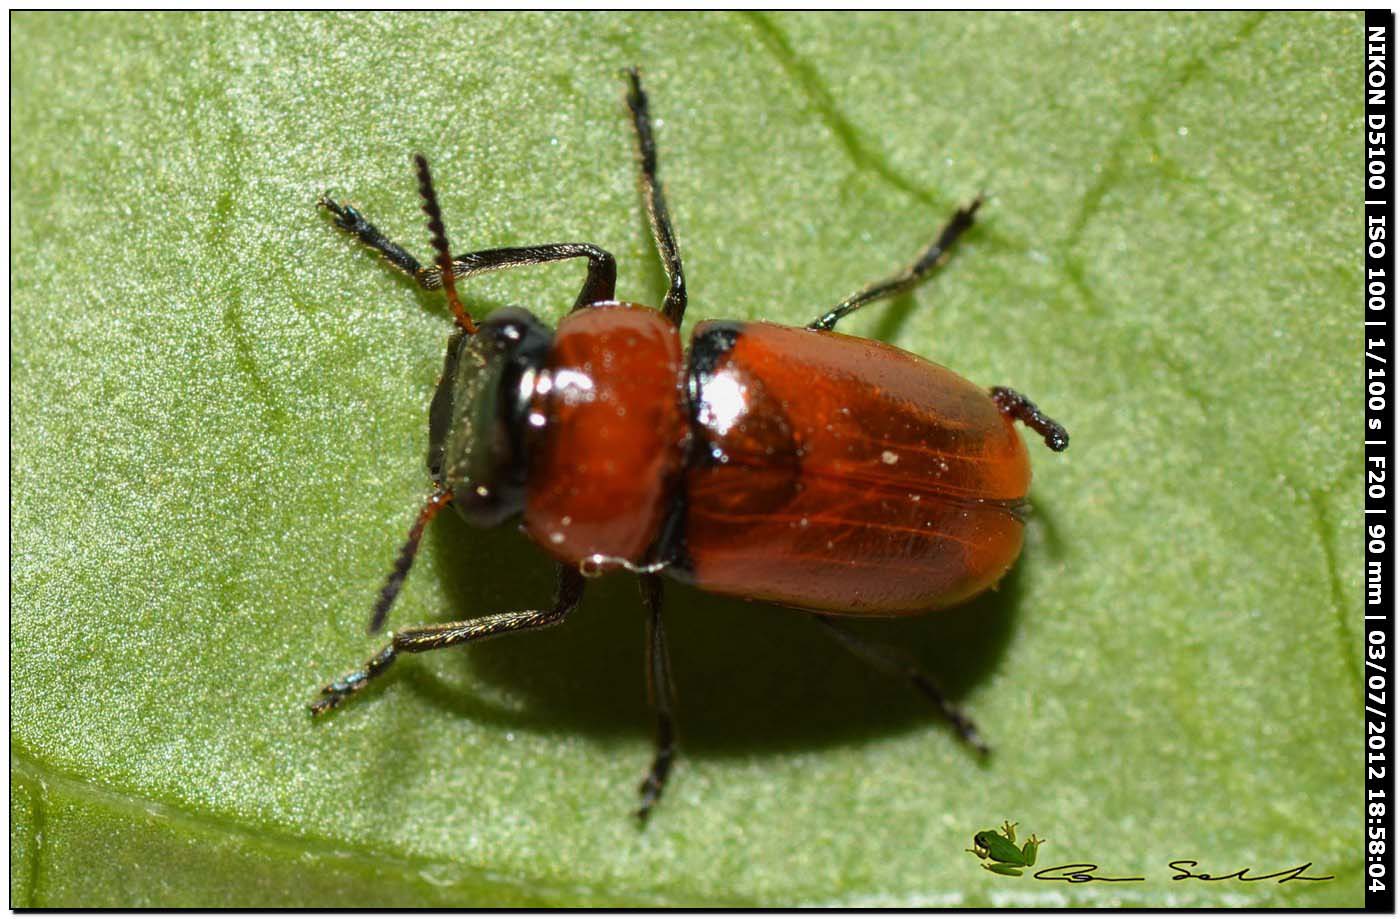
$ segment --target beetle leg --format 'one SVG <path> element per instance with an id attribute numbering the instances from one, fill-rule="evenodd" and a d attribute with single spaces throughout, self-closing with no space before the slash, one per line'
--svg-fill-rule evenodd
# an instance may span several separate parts
<path id="1" fill-rule="evenodd" d="M 947 261 L 951 247 L 957 238 L 973 225 L 975 213 L 984 201 L 980 195 L 968 205 L 958 209 L 944 226 L 934 241 L 909 265 L 897 274 L 877 282 L 851 295 L 825 314 L 809 324 L 808 330 L 831 331 L 841 319 L 870 302 L 900 294 L 912 288 Z"/>
<path id="2" fill-rule="evenodd" d="M 648 774 L 640 786 L 641 804 L 636 813 L 637 820 L 645 822 L 662 793 L 674 760 L 675 744 L 673 717 L 674 689 L 661 612 L 662 606 L 662 583 L 659 577 L 652 575 L 642 575 L 640 581 L 643 598 L 648 611 L 647 632 L 647 681 L 648 699 L 656 717 L 655 752 Z"/>
<path id="3" fill-rule="evenodd" d="M 669 286 L 663 302 L 663 314 L 676 325 L 680 326 L 687 304 L 687 295 L 680 256 L 661 184 L 657 176 L 657 160 L 647 97 L 641 86 L 639 72 L 635 66 L 625 70 L 629 83 L 627 102 L 632 114 L 638 147 L 638 159 L 642 188 L 649 220 L 660 256 L 669 280 Z"/>
<path id="4" fill-rule="evenodd" d="M 1019 393 L 1006 387 L 993 387 L 990 391 L 992 398 L 1002 412 L 1013 420 L 1018 420 L 1042 436 L 1047 446 L 1055 452 L 1060 452 L 1068 448 L 1069 436 L 1063 427 L 1042 413 L 1034 403 Z"/>
<path id="5" fill-rule="evenodd" d="M 339 228 L 359 238 L 362 243 L 379 253 L 389 264 L 409 276 L 418 278 L 423 269 L 421 263 L 400 246 L 390 240 L 352 206 L 339 204 L 324 194 L 317 202 L 318 206 L 327 210 Z"/>
<path id="6" fill-rule="evenodd" d="M 576 300 L 575 309 L 615 298 L 616 265 L 613 256 L 605 250 L 587 243 L 559 243 L 536 246 L 503 248 L 462 254 L 453 257 L 453 279 L 463 279 L 489 271 L 534 265 L 572 258 L 586 258 L 588 262 L 586 279 Z M 317 203 L 330 212 L 337 226 L 358 238 L 397 269 L 413 278 L 423 289 L 432 290 L 441 288 L 441 270 L 435 266 L 425 266 L 400 246 L 388 239 L 354 208 L 323 196 Z"/>
<path id="7" fill-rule="evenodd" d="M 935 681 L 921 670 L 909 656 L 900 650 L 884 644 L 869 642 L 851 632 L 831 617 L 812 613 L 814 619 L 823 626 L 853 654 L 894 678 L 907 680 L 922 694 L 935 704 L 965 742 L 982 754 L 991 752 L 971 719 L 945 697 Z"/>
<path id="8" fill-rule="evenodd" d="M 558 569 L 558 585 L 554 602 L 550 609 L 493 614 L 465 621 L 429 625 L 405 629 L 391 635 L 391 640 L 362 667 L 324 686 L 319 697 L 308 705 L 312 714 L 318 715 L 338 706 L 390 667 L 400 653 L 418 653 L 490 638 L 504 634 L 545 628 L 559 624 L 576 608 L 582 595 L 584 584 L 583 576 L 573 567 L 560 565 Z"/>
<path id="9" fill-rule="evenodd" d="M 616 264 L 613 256 L 607 251 L 588 243 L 558 243 L 535 246 L 512 247 L 474 252 L 453 256 L 453 279 L 465 278 L 490 271 L 535 265 L 573 258 L 586 258 L 588 262 L 586 278 L 573 308 L 577 310 L 602 301 L 611 301 L 615 298 Z M 441 285 L 441 272 L 435 267 L 422 270 L 417 279 L 425 289 L 435 289 Z"/>

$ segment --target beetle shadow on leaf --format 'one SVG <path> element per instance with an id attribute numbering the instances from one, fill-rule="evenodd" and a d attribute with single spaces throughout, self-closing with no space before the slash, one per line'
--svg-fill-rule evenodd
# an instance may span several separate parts
<path id="1" fill-rule="evenodd" d="M 1027 522 L 1028 547 L 1031 533 L 1038 534 L 1045 553 L 1049 558 L 1057 560 L 1064 558 L 1068 550 L 1068 544 L 1052 507 L 1044 503 L 1036 501 L 1033 493 L 1031 514 Z"/>
<path id="2" fill-rule="evenodd" d="M 871 337 L 882 342 L 893 343 L 897 340 L 914 311 L 921 305 L 913 291 L 907 291 L 894 297 L 888 303 L 877 305 L 881 312 Z"/>
<path id="3" fill-rule="evenodd" d="M 800 751 L 845 744 L 876 736 L 940 725 L 953 737 L 938 711 L 912 688 L 857 659 L 802 612 L 766 604 L 719 597 L 666 582 L 665 619 L 676 692 L 676 718 L 685 756 L 741 756 L 757 751 Z M 507 728 L 633 739 L 650 737 L 654 723 L 647 705 L 644 666 L 645 616 L 635 577 L 616 575 L 589 582 L 582 605 L 563 625 L 535 633 L 506 636 L 460 651 L 444 651 L 403 670 L 404 687 L 462 718 Z M 843 619 L 853 632 L 868 640 L 895 645 L 912 655 L 955 703 L 991 671 L 1004 652 L 1025 599 L 1020 574 L 1028 560 L 1024 558 L 995 591 L 952 610 L 895 620 Z M 463 561 L 440 565 L 453 619 L 548 605 L 553 597 L 553 565 L 518 532 L 474 530 L 452 515 L 443 515 L 433 527 L 433 551 L 441 558 Z M 996 747 L 995 724 L 982 723 L 983 732 Z"/>

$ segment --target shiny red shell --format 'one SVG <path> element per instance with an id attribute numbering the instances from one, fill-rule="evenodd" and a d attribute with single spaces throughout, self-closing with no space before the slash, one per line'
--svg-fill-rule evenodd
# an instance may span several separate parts
<path id="1" fill-rule="evenodd" d="M 687 580 L 706 590 L 812 609 L 858 615 L 906 615 L 956 604 L 994 585 L 1015 561 L 1022 544 L 1022 511 L 1030 480 L 1029 458 L 1021 437 L 985 391 L 943 367 L 884 343 L 838 334 L 756 322 L 744 324 L 733 346 L 704 378 L 696 406 L 697 430 L 707 449 L 685 474 Z M 697 341 L 710 325 L 703 323 L 694 331 Z"/>

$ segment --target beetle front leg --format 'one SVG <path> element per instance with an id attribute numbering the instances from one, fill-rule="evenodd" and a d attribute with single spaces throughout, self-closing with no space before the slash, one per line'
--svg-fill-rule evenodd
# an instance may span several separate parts
<path id="1" fill-rule="evenodd" d="M 614 257 L 607 251 L 588 243 L 556 243 L 545 245 L 503 248 L 455 255 L 452 259 L 453 279 L 465 279 L 474 275 L 498 270 L 536 265 L 583 257 L 588 263 L 587 273 L 574 308 L 579 309 L 597 302 L 614 300 L 615 295 L 616 267 Z M 331 214 L 337 227 L 357 237 L 361 242 L 381 255 L 390 265 L 411 277 L 425 290 L 436 290 L 442 286 L 442 272 L 436 265 L 425 265 L 387 237 L 352 206 L 341 204 L 324 195 L 317 203 Z"/>
<path id="2" fill-rule="evenodd" d="M 421 275 L 423 268 L 419 261 L 400 246 L 390 240 L 352 206 L 338 203 L 324 194 L 316 204 L 330 213 L 337 227 L 357 237 L 361 242 L 381 255 L 390 265 L 422 283 Z"/>
<path id="3" fill-rule="evenodd" d="M 409 628 L 391 635 L 391 640 L 362 667 L 324 686 L 319 697 L 308 705 L 313 716 L 337 707 L 390 667 L 400 653 L 419 653 L 485 639 L 508 633 L 541 629 L 559 624 L 576 608 L 582 595 L 584 583 L 583 576 L 570 566 L 559 565 L 559 585 L 551 609 L 493 614 L 470 620 Z"/>

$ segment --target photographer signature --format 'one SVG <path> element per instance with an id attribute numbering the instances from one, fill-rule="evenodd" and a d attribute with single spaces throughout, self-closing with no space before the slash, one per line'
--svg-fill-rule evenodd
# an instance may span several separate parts
<path id="1" fill-rule="evenodd" d="M 1016 846 L 1016 823 L 1005 822 L 999 830 L 985 830 L 974 835 L 972 848 L 967 850 L 982 860 L 982 867 L 991 872 L 1008 876 L 1020 876 L 1035 864 L 1039 849 L 1046 841 L 1031 835 L 1021 847 Z M 1167 864 L 1174 872 L 1170 880 L 1227 881 L 1253 882 L 1273 880 L 1280 884 L 1292 881 L 1331 881 L 1335 876 L 1309 876 L 1303 873 L 1313 867 L 1311 862 L 1265 874 L 1253 874 L 1253 867 L 1245 867 L 1231 873 L 1216 875 L 1197 870 L 1199 862 L 1192 859 L 1176 859 Z M 1078 884 L 1096 882 L 1116 883 L 1146 881 L 1145 877 L 1110 877 L 1096 874 L 1100 867 L 1097 863 L 1083 862 L 1063 864 L 1038 870 L 1031 876 L 1038 880 Z"/>
<path id="2" fill-rule="evenodd" d="M 1261 875 L 1253 874 L 1254 868 L 1247 867 L 1228 874 L 1215 875 L 1202 871 L 1193 870 L 1200 864 L 1190 858 L 1170 861 L 1167 865 L 1175 872 L 1170 879 L 1174 881 L 1190 880 L 1211 881 L 1234 880 L 1248 882 L 1275 880 L 1281 884 L 1290 881 L 1322 881 L 1334 879 L 1335 876 L 1308 876 L 1303 873 L 1313 867 L 1311 862 Z M 1095 874 L 1100 866 L 1092 862 L 1067 864 L 1044 868 L 1034 873 L 1033 877 L 1039 880 L 1064 882 L 1074 884 L 1094 882 L 1144 882 L 1146 877 L 1112 877 Z"/>

